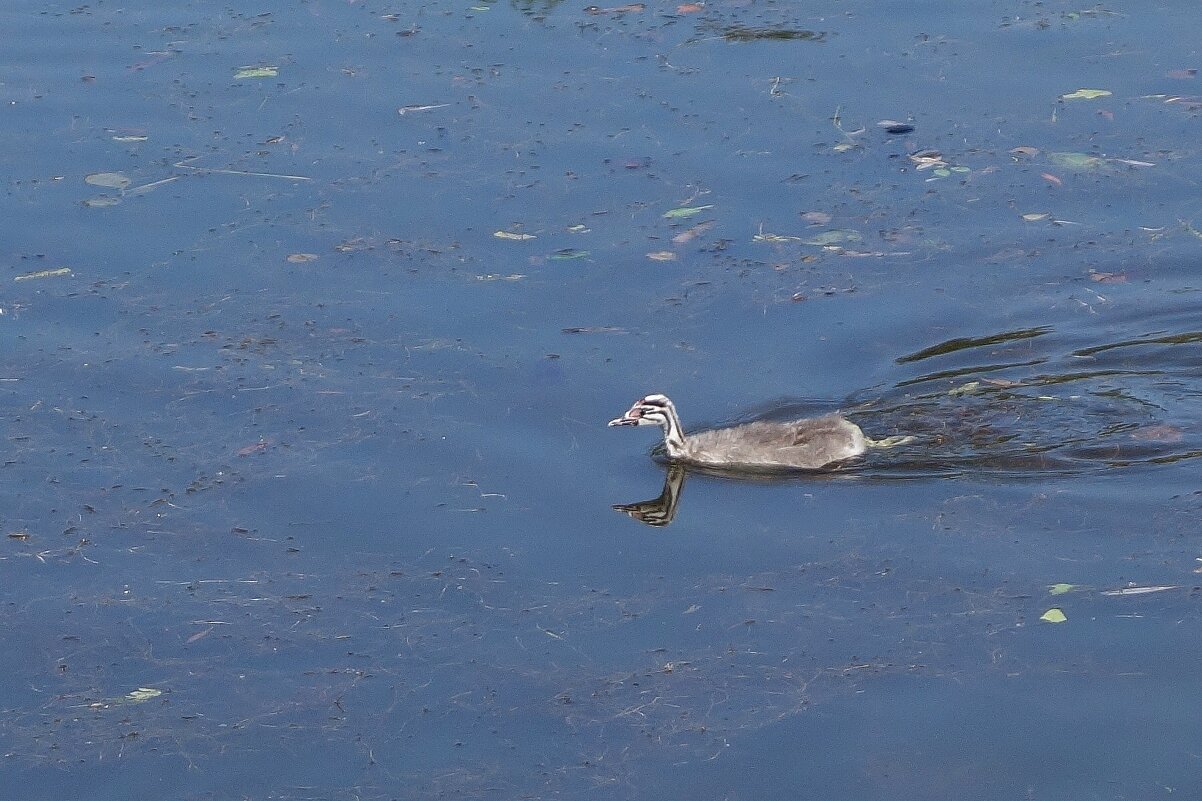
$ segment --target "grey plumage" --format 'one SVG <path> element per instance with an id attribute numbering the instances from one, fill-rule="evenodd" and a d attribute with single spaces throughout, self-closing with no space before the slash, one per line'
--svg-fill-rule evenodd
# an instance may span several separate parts
<path id="1" fill-rule="evenodd" d="M 609 422 L 609 426 L 660 425 L 664 431 L 666 452 L 672 461 L 708 467 L 763 469 L 819 469 L 862 454 L 870 447 L 888 447 L 911 441 L 911 437 L 895 437 L 877 442 L 867 438 L 856 424 L 836 414 L 787 422 L 758 421 L 726 428 L 713 429 L 685 435 L 672 401 L 660 393 L 641 398 L 621 417 Z"/>

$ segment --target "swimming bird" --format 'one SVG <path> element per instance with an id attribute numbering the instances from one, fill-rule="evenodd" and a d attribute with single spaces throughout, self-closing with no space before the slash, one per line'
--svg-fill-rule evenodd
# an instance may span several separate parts
<path id="1" fill-rule="evenodd" d="M 757 421 L 725 428 L 713 429 L 686 435 L 672 400 L 662 394 L 650 394 L 636 401 L 624 415 L 609 422 L 609 427 L 657 425 L 663 427 L 665 448 L 670 461 L 707 467 L 757 469 L 820 469 L 865 453 L 868 448 L 886 448 L 912 441 L 913 437 L 892 437 L 877 441 L 864 436 L 861 428 L 837 413 L 787 422 Z"/>

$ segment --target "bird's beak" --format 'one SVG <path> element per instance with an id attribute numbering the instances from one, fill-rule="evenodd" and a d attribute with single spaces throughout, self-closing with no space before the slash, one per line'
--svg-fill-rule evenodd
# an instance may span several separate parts
<path id="1" fill-rule="evenodd" d="M 625 416 L 609 421 L 608 427 L 629 426 L 637 426 L 639 422 L 639 419 L 628 415 L 623 415 Z"/>

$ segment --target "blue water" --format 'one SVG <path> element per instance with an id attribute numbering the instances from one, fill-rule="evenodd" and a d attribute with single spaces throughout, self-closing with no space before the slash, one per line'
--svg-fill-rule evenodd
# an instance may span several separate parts
<path id="1" fill-rule="evenodd" d="M 240 11 L 200 4 L 9 4 L 0 14 L 9 43 L 0 59 L 7 244 L 0 385 L 6 419 L 0 569 L 0 771 L 24 799 L 133 797 L 322 799 L 541 798 L 1114 799 L 1196 795 L 1198 633 L 1195 457 L 1201 452 L 1197 103 L 1198 15 L 1190 4 L 1080 8 L 1069 4 L 801 4 L 737 1 L 594 9 L 563 3 L 268 2 Z M 646 429 L 606 429 L 637 396 L 668 392 L 690 426 L 842 408 L 875 437 L 910 432 L 918 442 L 823 475 L 752 481 L 688 474 L 663 526 L 648 527 L 610 507 L 657 497 L 666 478 Z M 271 66 L 275 77 L 236 77 L 239 68 Z M 1061 99 L 1080 88 L 1111 91 L 1098 99 Z M 879 120 L 914 126 L 891 135 Z"/>

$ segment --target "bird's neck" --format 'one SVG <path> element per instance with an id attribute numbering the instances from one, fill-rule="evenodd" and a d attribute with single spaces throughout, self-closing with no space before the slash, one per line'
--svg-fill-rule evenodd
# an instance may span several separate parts
<path id="1" fill-rule="evenodd" d="M 670 405 L 667 409 L 667 422 L 664 428 L 664 436 L 666 449 L 670 458 L 682 458 L 685 454 L 685 435 L 678 416 L 674 407 Z"/>

